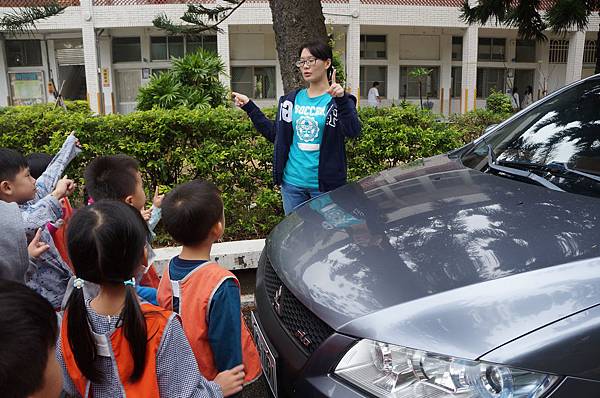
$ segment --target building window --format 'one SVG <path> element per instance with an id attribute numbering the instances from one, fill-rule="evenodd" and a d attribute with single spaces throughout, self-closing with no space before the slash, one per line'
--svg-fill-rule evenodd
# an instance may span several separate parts
<path id="1" fill-rule="evenodd" d="M 168 37 L 164 36 L 165 37 L 151 37 L 151 61 L 162 60 L 169 60 L 174 57 L 181 58 L 184 54 L 184 42 L 183 37 L 179 37 L 175 36 Z"/>
<path id="2" fill-rule="evenodd" d="M 244 67 L 232 67 L 231 74 L 231 80 L 232 90 L 247 95 L 252 98 L 257 99 L 272 99 L 276 98 L 275 67 L 267 67 L 248 66 Z"/>
<path id="3" fill-rule="evenodd" d="M 497 62 L 501 62 L 505 61 L 505 57 L 506 39 L 502 38 L 479 38 L 478 45 L 478 61 Z"/>
<path id="4" fill-rule="evenodd" d="M 21 67 L 42 66 L 41 46 L 39 40 L 6 40 L 6 54 L 8 67 Z"/>
<path id="5" fill-rule="evenodd" d="M 461 97 L 462 93 L 461 94 L 462 88 L 462 67 L 452 67 L 451 74 L 451 89 L 450 96 L 453 97 Z"/>
<path id="6" fill-rule="evenodd" d="M 584 52 L 583 63 L 586 64 L 594 64 L 596 63 L 597 53 L 597 41 L 595 40 L 587 40 L 585 41 Z"/>
<path id="7" fill-rule="evenodd" d="M 516 55 L 515 62 L 526 63 L 531 63 L 536 62 L 536 44 L 535 40 L 527 40 L 517 39 L 516 44 Z"/>
<path id="8" fill-rule="evenodd" d="M 487 98 L 493 91 L 500 92 L 505 92 L 505 70 L 498 68 L 477 68 L 477 98 Z"/>
<path id="9" fill-rule="evenodd" d="M 112 47 L 113 63 L 126 62 L 141 62 L 141 46 L 139 37 L 123 37 L 119 38 L 112 38 Z"/>
<path id="10" fill-rule="evenodd" d="M 462 60 L 463 52 L 463 37 L 459 36 L 453 36 L 452 39 L 452 61 L 460 61 Z"/>
<path id="11" fill-rule="evenodd" d="M 427 77 L 422 80 L 422 94 L 423 98 L 438 98 L 439 82 L 439 67 L 425 66 L 400 66 L 400 94 L 402 98 L 419 98 L 419 82 L 417 78 L 410 76 L 411 71 L 417 68 L 424 68 L 432 71 Z"/>
<path id="12" fill-rule="evenodd" d="M 198 36 L 192 36 L 186 38 L 186 54 L 192 53 L 197 51 L 198 49 L 203 48 L 204 50 L 211 51 L 217 53 L 217 35 L 200 35 Z"/>
<path id="13" fill-rule="evenodd" d="M 386 35 L 360 35 L 360 58 L 365 59 L 387 59 L 386 48 Z"/>
<path id="14" fill-rule="evenodd" d="M 558 64 L 567 63 L 569 46 L 569 40 L 550 40 L 549 45 L 549 63 Z"/>
<path id="15" fill-rule="evenodd" d="M 374 82 L 379 82 L 378 90 L 381 97 L 386 97 L 387 77 L 387 66 L 360 66 L 360 96 L 363 98 L 367 98 L 368 92 L 373 85 Z"/>

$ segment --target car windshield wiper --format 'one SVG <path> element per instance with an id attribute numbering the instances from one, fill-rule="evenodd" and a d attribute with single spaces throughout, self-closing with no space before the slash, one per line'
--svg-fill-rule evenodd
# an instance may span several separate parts
<path id="1" fill-rule="evenodd" d="M 496 164 L 509 166 L 522 167 L 527 169 L 531 169 L 545 171 L 555 175 L 564 176 L 571 174 L 587 178 L 595 181 L 600 183 L 600 176 L 595 175 L 590 173 L 583 172 L 578 170 L 569 168 L 567 164 L 562 162 L 552 162 L 546 165 L 541 164 L 537 163 L 518 161 L 514 161 L 496 160 Z"/>
<path id="2" fill-rule="evenodd" d="M 528 179 L 537 183 L 547 188 L 557 191 L 564 192 L 564 190 L 540 176 L 530 171 L 518 169 L 518 168 L 509 167 L 497 164 L 496 161 L 495 155 L 491 146 L 492 145 L 488 145 L 488 152 L 487 159 L 488 167 L 493 170 L 501 172 L 506 174 L 523 178 Z"/>

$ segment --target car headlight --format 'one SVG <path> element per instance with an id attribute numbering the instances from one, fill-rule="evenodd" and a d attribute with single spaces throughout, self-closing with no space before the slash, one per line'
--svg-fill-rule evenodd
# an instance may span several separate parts
<path id="1" fill-rule="evenodd" d="M 556 384 L 560 377 L 517 369 L 495 364 L 449 357 L 365 339 L 353 346 L 344 356 L 335 369 L 335 374 L 356 386 L 378 397 L 385 398 L 415 398 L 419 397 L 444 398 L 458 397 L 463 398 L 539 398 Z"/>

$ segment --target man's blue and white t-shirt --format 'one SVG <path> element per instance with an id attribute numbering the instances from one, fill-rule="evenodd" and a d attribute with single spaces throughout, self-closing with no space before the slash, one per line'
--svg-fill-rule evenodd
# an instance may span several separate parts
<path id="1" fill-rule="evenodd" d="M 312 98 L 308 96 L 307 89 L 302 89 L 296 96 L 292 117 L 292 121 L 294 134 L 288 160 L 285 167 L 283 178 L 284 182 L 303 188 L 309 188 L 318 189 L 318 174 L 320 147 L 322 141 L 328 107 L 332 98 L 328 93 Z"/>

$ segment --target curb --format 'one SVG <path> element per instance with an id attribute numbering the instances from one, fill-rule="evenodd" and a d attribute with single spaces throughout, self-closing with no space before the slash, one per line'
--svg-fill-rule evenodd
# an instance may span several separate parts
<path id="1" fill-rule="evenodd" d="M 253 269 L 257 268 L 260 255 L 265 245 L 265 239 L 257 239 L 253 240 L 247 240 L 218 243 L 213 245 L 212 251 L 211 260 L 219 262 L 220 265 L 229 270 Z M 156 256 L 154 263 L 157 272 L 162 275 L 164 269 L 168 264 L 170 259 L 180 254 L 181 250 L 181 246 L 176 247 L 169 247 L 154 249 Z M 252 294 L 252 303 L 255 300 Z"/>

